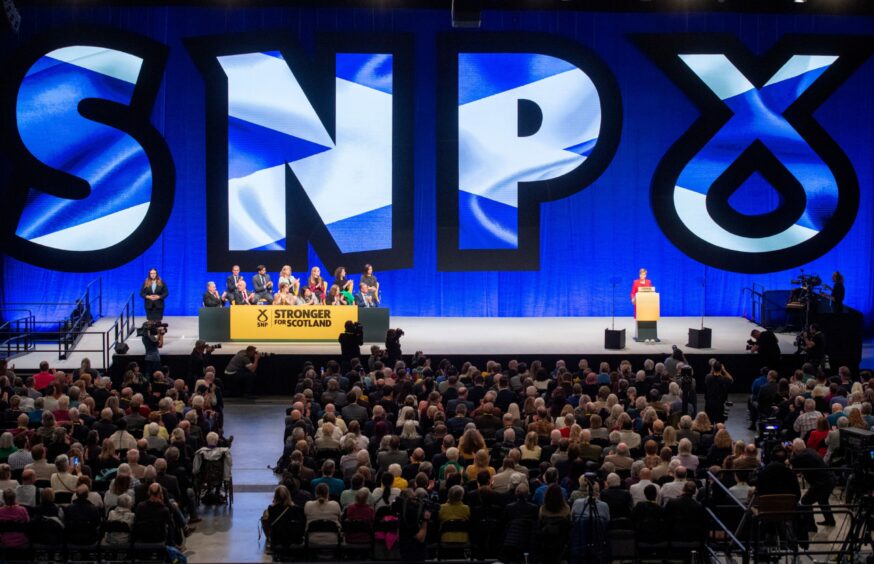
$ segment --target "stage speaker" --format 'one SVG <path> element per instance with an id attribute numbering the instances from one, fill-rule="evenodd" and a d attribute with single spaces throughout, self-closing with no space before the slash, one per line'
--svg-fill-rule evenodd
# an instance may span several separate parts
<path id="1" fill-rule="evenodd" d="M 128 344 L 124 342 L 117 344 L 115 348 L 116 352 L 116 354 L 120 354 L 123 355 L 128 353 L 129 349 L 130 348 Z"/>
<path id="2" fill-rule="evenodd" d="M 625 329 L 617 330 L 605 329 L 605 349 L 612 350 L 619 350 L 625 348 L 626 340 L 626 334 Z"/>
<path id="3" fill-rule="evenodd" d="M 711 348 L 712 340 L 712 330 L 709 328 L 704 328 L 698 329 L 690 328 L 688 338 L 688 347 L 701 349 L 706 348 Z"/>
<path id="4" fill-rule="evenodd" d="M 452 27 L 459 28 L 479 28 L 481 25 L 482 0 L 452 0 Z"/>

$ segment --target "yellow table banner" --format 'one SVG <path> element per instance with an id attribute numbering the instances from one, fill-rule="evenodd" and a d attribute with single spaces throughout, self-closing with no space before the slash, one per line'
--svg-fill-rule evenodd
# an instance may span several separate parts
<path id="1" fill-rule="evenodd" d="M 339 335 L 344 332 L 346 321 L 358 322 L 358 307 L 352 306 L 279 306 L 235 305 L 230 308 L 230 337 L 232 341 L 336 341 Z"/>

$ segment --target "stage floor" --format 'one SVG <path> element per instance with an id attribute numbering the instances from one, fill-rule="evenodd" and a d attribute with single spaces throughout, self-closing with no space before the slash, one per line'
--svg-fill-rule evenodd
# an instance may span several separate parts
<path id="1" fill-rule="evenodd" d="M 402 341 L 403 350 L 409 354 L 420 349 L 433 357 L 452 355 L 568 355 L 569 362 L 580 355 L 617 354 L 667 356 L 674 344 L 686 349 L 689 328 L 700 328 L 701 320 L 697 317 L 663 317 L 658 326 L 661 342 L 649 344 L 634 342 L 634 320 L 630 318 L 616 318 L 616 329 L 627 329 L 626 348 L 621 351 L 607 351 L 604 347 L 604 329 L 611 327 L 611 319 L 597 317 L 575 318 L 481 318 L 393 317 L 390 325 L 406 331 Z M 712 349 L 697 349 L 698 354 L 728 355 L 745 353 L 745 342 L 755 325 L 741 317 L 707 317 L 704 324 L 713 330 Z M 165 317 L 169 329 L 161 355 L 189 355 L 198 336 L 198 318 L 192 317 Z M 339 355 L 339 345 L 332 343 L 254 343 L 263 351 L 294 355 Z M 13 359 L 18 368 L 35 369 L 41 360 L 48 360 L 53 367 L 76 368 L 87 353 L 74 353 L 66 361 L 58 361 L 56 353 L 33 353 Z M 778 338 L 785 353 L 794 352 L 794 334 L 780 334 Z M 131 355 L 143 355 L 143 346 L 140 339 L 133 337 L 128 340 Z M 224 342 L 221 354 L 231 354 L 246 345 L 240 342 Z M 97 361 L 98 354 L 90 354 L 92 361 Z"/>

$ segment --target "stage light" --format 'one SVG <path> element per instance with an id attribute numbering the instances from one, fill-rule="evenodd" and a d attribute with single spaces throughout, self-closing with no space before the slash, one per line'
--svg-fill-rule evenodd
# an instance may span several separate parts
<path id="1" fill-rule="evenodd" d="M 456 28 L 479 28 L 481 25 L 482 0 L 452 0 L 451 17 L 452 15 L 452 26 Z"/>
<path id="2" fill-rule="evenodd" d="M 807 0 L 794 0 L 794 3 L 802 4 L 807 2 Z"/>

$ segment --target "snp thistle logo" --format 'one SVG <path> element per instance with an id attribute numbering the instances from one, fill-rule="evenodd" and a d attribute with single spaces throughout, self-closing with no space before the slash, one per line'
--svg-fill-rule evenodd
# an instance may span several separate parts
<path id="1" fill-rule="evenodd" d="M 867 59 L 872 47 L 860 38 L 816 36 L 786 36 L 764 55 L 755 56 L 733 35 L 639 35 L 635 41 L 702 111 L 700 119 L 666 152 L 653 177 L 651 189 L 652 208 L 661 228 L 676 246 L 695 259 L 712 266 L 740 272 L 772 272 L 797 266 L 825 254 L 846 235 L 858 211 L 859 182 L 845 153 L 812 116 L 814 111 Z"/>
<path id="2" fill-rule="evenodd" d="M 268 327 L 269 318 L 266 309 L 259 309 L 257 319 L 257 327 Z"/>

